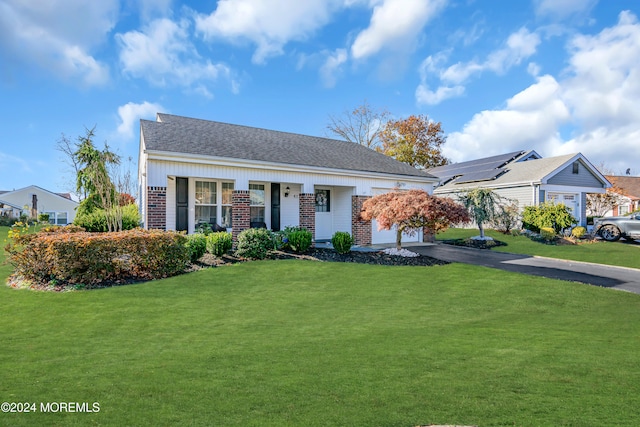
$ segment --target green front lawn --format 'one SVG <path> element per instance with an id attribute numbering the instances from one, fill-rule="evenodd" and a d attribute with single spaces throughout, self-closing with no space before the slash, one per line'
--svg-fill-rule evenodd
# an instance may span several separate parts
<path id="1" fill-rule="evenodd" d="M 0 367 L 0 402 L 99 402 L 100 413 L 0 414 L 0 426 L 67 425 L 340 426 L 411 426 L 431 424 L 557 426 L 634 426 L 640 424 L 640 295 L 459 264 L 435 267 L 394 267 L 295 261 L 254 262 L 202 271 L 155 282 L 93 291 L 62 293 L 18 291 L 0 285 Z"/>
<path id="2" fill-rule="evenodd" d="M 491 230 L 486 230 L 486 235 L 506 243 L 506 246 L 501 246 L 491 249 L 497 251 L 579 261 L 597 263 L 634 268 L 640 268 L 640 244 L 634 243 L 598 241 L 579 245 L 551 245 L 533 241 L 525 236 L 515 236 L 507 235 Z M 451 229 L 437 235 L 437 240 L 468 238 L 479 235 L 479 229 Z"/>

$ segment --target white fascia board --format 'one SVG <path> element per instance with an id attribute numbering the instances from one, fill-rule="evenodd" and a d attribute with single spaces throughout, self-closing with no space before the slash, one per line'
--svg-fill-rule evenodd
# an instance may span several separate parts
<path id="1" fill-rule="evenodd" d="M 449 187 L 443 188 L 439 187 L 434 190 L 434 194 L 454 193 L 458 193 L 467 189 L 484 188 L 497 189 L 512 188 L 525 187 L 529 187 L 533 185 L 538 185 L 541 183 L 538 181 L 525 181 L 521 182 L 511 183 L 506 183 L 495 185 L 484 185 L 464 186 L 466 187 L 461 186 L 457 188 Z"/>
<path id="2" fill-rule="evenodd" d="M 392 174 L 362 171 L 348 169 L 333 169 L 320 167 L 296 165 L 261 161 L 250 161 L 223 157 L 209 156 L 192 156 L 176 153 L 151 150 L 145 150 L 148 160 L 171 161 L 175 162 L 199 164 L 234 167 L 252 169 L 257 169 L 318 174 L 346 176 L 355 176 L 369 178 L 380 178 L 423 183 L 428 182 L 434 183 L 439 182 L 439 178 L 425 176 L 424 178 L 410 175 Z"/>
<path id="3" fill-rule="evenodd" d="M 549 192 L 570 193 L 605 193 L 607 189 L 596 187 L 580 187 L 576 186 L 556 185 L 549 185 L 543 184 L 540 188 L 545 191 Z"/>

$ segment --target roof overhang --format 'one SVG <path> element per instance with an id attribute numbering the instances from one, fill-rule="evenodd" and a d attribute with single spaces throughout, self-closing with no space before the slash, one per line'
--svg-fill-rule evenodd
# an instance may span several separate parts
<path id="1" fill-rule="evenodd" d="M 423 182 L 436 183 L 440 181 L 437 177 L 395 174 L 371 171 L 362 171 L 350 169 L 335 169 L 311 166 L 261 161 L 214 156 L 196 155 L 154 150 L 143 150 L 149 160 L 177 162 L 218 166 L 222 166 L 252 169 L 271 170 L 304 173 L 309 173 L 330 175 L 353 176 L 368 178 L 378 178 L 399 180 L 425 183 Z"/>

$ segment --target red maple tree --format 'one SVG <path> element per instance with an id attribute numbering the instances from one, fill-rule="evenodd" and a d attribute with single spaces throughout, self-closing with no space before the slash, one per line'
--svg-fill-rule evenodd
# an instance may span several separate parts
<path id="1" fill-rule="evenodd" d="M 363 204 L 360 216 L 363 220 L 370 220 L 375 219 L 378 223 L 378 230 L 396 228 L 396 248 L 401 250 L 401 240 L 403 232 L 413 236 L 421 228 L 430 233 L 435 233 L 446 230 L 451 225 L 469 222 L 470 218 L 465 207 L 450 198 L 433 196 L 422 190 L 410 190 L 406 191 L 394 191 L 375 196 L 367 200 Z"/>

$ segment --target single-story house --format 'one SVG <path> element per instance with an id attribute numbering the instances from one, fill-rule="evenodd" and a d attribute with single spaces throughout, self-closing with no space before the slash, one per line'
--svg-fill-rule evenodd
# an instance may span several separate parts
<path id="1" fill-rule="evenodd" d="M 564 203 L 570 210 L 580 225 L 586 226 L 586 195 L 590 193 L 604 193 L 611 185 L 603 175 L 580 153 L 544 158 L 533 150 L 527 151 L 523 150 L 490 157 L 432 168 L 426 172 L 441 179 L 440 185 L 434 189 L 434 195 L 444 195 L 452 197 L 464 190 L 479 187 L 493 189 L 499 196 L 516 201 L 521 210 L 526 206 L 534 206 L 546 201 Z"/>
<path id="2" fill-rule="evenodd" d="M 234 240 L 242 230 L 252 227 L 264 227 L 278 232 L 288 226 L 302 226 L 312 232 L 316 242 L 330 239 L 336 231 L 351 232 L 357 245 L 395 242 L 394 231 L 378 231 L 375 223 L 359 220 L 362 203 L 372 196 L 396 189 L 422 189 L 430 193 L 439 179 L 361 145 L 349 142 L 159 113 L 155 121 L 141 120 L 139 162 L 139 200 L 144 226 L 150 228 L 194 232 L 200 224 L 208 223 L 231 230 Z M 422 232 L 414 236 L 406 236 L 407 240 L 422 241 Z"/>
<path id="3" fill-rule="evenodd" d="M 625 215 L 638 209 L 640 209 L 640 177 L 628 176 L 624 175 L 620 176 L 612 175 L 607 175 L 606 178 L 614 185 L 608 190 L 617 193 L 620 199 L 620 203 L 611 210 L 604 215 L 606 216 L 618 216 Z"/>
<path id="4" fill-rule="evenodd" d="M 74 201 L 69 193 L 55 193 L 37 186 L 32 185 L 23 188 L 11 191 L 0 191 L 0 199 L 7 204 L 19 207 L 21 211 L 18 214 L 24 213 L 34 218 L 43 213 L 49 214 L 49 219 L 50 223 L 58 225 L 66 225 L 72 223 L 75 217 L 78 202 Z"/>

